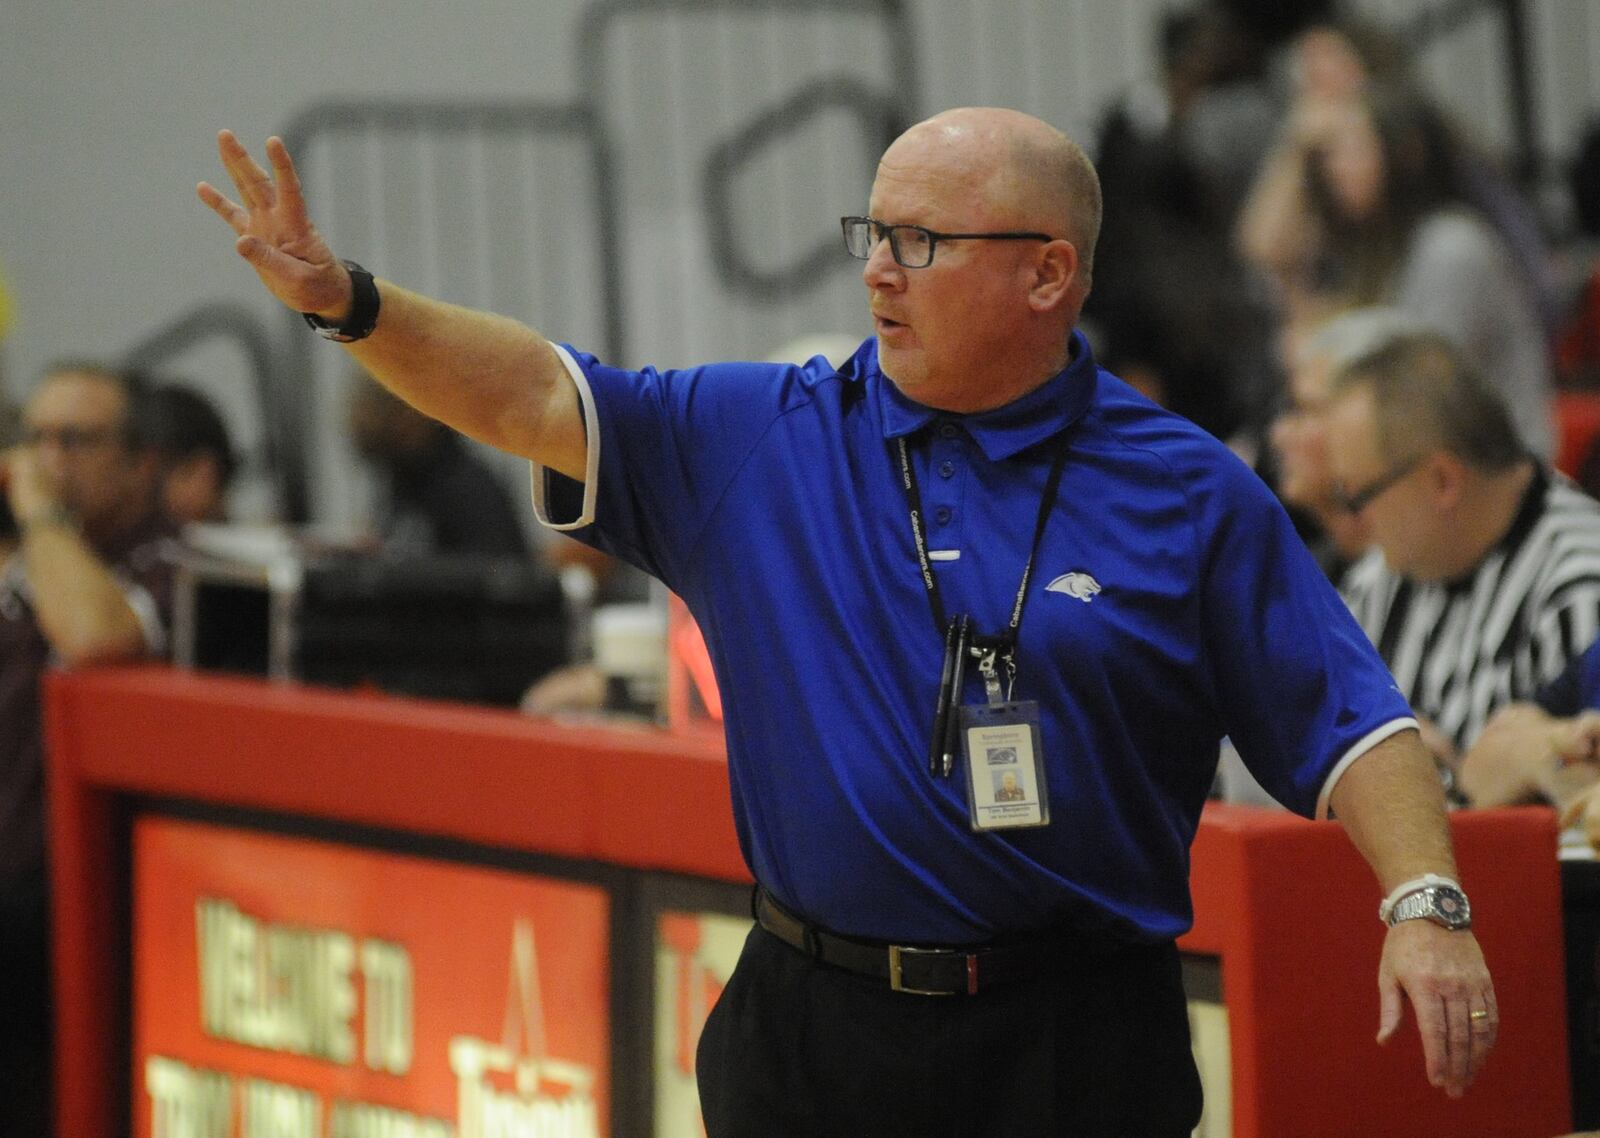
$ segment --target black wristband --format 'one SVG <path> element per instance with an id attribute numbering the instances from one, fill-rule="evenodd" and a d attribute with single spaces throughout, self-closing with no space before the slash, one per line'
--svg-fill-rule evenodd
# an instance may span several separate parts
<path id="1" fill-rule="evenodd" d="M 379 294 L 371 273 L 353 261 L 343 260 L 343 264 L 349 273 L 352 285 L 352 300 L 350 312 L 342 323 L 334 324 L 315 314 L 307 312 L 301 314 L 308 325 L 324 338 L 343 343 L 358 341 L 370 335 L 376 326 L 380 301 Z"/>

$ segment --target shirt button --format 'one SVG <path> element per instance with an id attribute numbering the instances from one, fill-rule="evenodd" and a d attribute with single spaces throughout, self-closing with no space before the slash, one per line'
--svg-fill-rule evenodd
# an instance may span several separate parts
<path id="1" fill-rule="evenodd" d="M 953 476 L 955 469 L 954 463 L 950 461 L 946 460 L 939 465 L 938 472 L 941 477 L 947 479 Z"/>
<path id="2" fill-rule="evenodd" d="M 953 512 L 949 506 L 939 506 L 935 513 L 935 519 L 938 524 L 948 524 L 953 516 Z"/>
<path id="3" fill-rule="evenodd" d="M 939 432 L 942 437 L 947 439 L 951 439 L 957 436 L 959 429 L 954 423 L 949 422 L 945 422 L 940 425 Z"/>

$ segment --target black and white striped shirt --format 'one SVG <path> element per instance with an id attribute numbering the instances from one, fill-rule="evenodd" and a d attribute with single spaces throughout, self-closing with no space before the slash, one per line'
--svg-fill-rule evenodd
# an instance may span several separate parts
<path id="1" fill-rule="evenodd" d="M 1420 583 L 1389 570 L 1379 549 L 1371 550 L 1345 573 L 1339 589 L 1414 709 L 1431 720 L 1461 748 L 1472 744 L 1493 712 L 1512 701 L 1531 699 L 1539 687 L 1553 679 L 1600 635 L 1600 504 L 1559 474 L 1540 469 L 1509 531 L 1468 577 L 1445 583 Z"/>

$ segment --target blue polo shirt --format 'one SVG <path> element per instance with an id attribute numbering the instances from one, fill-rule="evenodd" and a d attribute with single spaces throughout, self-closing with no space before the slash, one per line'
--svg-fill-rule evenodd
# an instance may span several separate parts
<path id="1" fill-rule="evenodd" d="M 1263 484 L 1221 444 L 1186 420 L 1160 409 L 1096 366 L 1086 340 L 1075 334 L 1071 365 L 1043 386 L 1003 408 L 963 417 L 910 402 L 880 371 L 873 339 L 838 371 L 819 357 L 802 366 L 728 363 L 675 371 L 623 371 L 562 348 L 590 429 L 585 501 L 573 535 L 655 574 L 683 598 L 703 628 L 722 696 L 737 833 L 751 872 L 786 905 L 837 933 L 896 941 L 953 944 L 1062 924 L 1142 942 L 1175 937 L 1191 924 L 1187 855 L 1224 735 L 1230 735 L 1255 777 L 1284 804 L 1308 816 L 1324 811 L 1334 777 L 1374 742 L 1414 722 L 1391 677 Z M 1067 461 L 1032 576 L 1017 652 L 1016 698 L 1040 702 L 1051 824 L 1041 829 L 973 833 L 961 776 L 936 780 L 925 766 L 943 652 L 919 568 L 893 441 L 908 439 L 928 521 L 928 544 L 948 612 L 970 612 L 981 632 L 1000 633 L 1009 621 L 1051 461 L 1065 445 Z M 577 483 L 534 471 L 539 511 L 571 518 Z M 1075 572 L 1099 584 L 1088 600 L 1048 585 Z M 983 702 L 982 682 L 969 667 L 964 699 Z"/>

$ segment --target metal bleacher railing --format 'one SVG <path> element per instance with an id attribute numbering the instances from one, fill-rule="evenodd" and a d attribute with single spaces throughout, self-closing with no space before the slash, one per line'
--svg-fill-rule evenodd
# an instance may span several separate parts
<path id="1" fill-rule="evenodd" d="M 512 315 L 616 363 L 678 365 L 714 358 L 753 358 L 805 333 L 850 331 L 860 325 L 860 278 L 836 248 L 836 217 L 864 205 L 877 153 L 922 108 L 922 59 L 948 62 L 953 42 L 973 52 L 961 75 L 931 65 L 925 82 L 932 105 L 976 97 L 1007 98 L 1079 127 L 1149 51 L 1142 38 L 1167 0 L 1140 0 L 1139 14 L 1111 16 L 1086 0 L 1017 0 L 1001 13 L 957 0 L 598 0 L 582 11 L 573 40 L 578 94 L 566 102 L 327 102 L 305 109 L 282 132 L 302 169 L 319 226 L 340 252 L 434 296 Z M 1588 33 L 1593 51 L 1569 47 L 1580 12 L 1517 0 L 1361 0 L 1362 13 L 1395 29 L 1431 70 L 1446 99 L 1506 124 L 1507 151 L 1527 186 L 1551 177 L 1556 118 L 1570 126 L 1600 95 L 1600 81 L 1583 80 L 1585 58 L 1600 57 L 1600 17 Z M 224 341 L 243 352 L 260 425 L 257 467 L 272 480 L 277 514 L 291 522 L 346 520 L 360 513 L 363 476 L 342 429 L 343 353 L 322 351 L 293 314 L 265 316 L 243 306 L 211 305 L 184 315 L 136 345 L 128 355 L 154 369 L 206 342 Z M 1573 105 L 1551 106 L 1554 79 L 1534 58 L 1577 76 Z M 1074 32 L 1082 27 L 1110 39 L 1091 51 Z M 509 478 L 525 478 L 517 464 L 493 455 Z"/>

